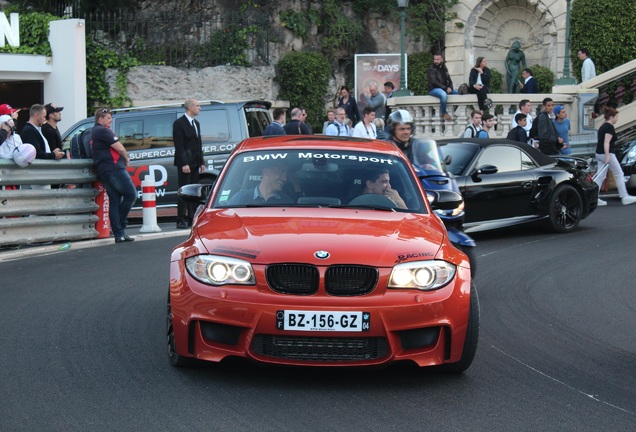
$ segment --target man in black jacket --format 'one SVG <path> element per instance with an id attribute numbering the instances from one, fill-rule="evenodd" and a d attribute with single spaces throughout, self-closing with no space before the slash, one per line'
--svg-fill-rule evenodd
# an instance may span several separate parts
<path id="1" fill-rule="evenodd" d="M 40 104 L 33 104 L 30 109 L 30 118 L 23 128 L 20 134 L 23 143 L 28 143 L 33 145 L 36 150 L 36 159 L 54 159 L 58 160 L 64 157 L 64 152 L 59 149 L 55 148 L 52 151 L 49 144 L 41 132 L 41 127 L 46 121 L 46 110 L 44 106 Z"/>
<path id="2" fill-rule="evenodd" d="M 558 134 L 553 121 L 550 117 L 554 108 L 554 101 L 550 98 L 545 98 L 543 101 L 543 111 L 539 114 L 535 120 L 537 123 L 537 130 L 539 142 L 539 150 L 545 154 L 550 155 L 557 155 L 563 146 L 563 139 Z"/>
<path id="3" fill-rule="evenodd" d="M 453 90 L 453 84 L 443 58 L 441 54 L 435 54 L 433 65 L 430 66 L 428 72 L 428 81 L 429 95 L 436 97 L 440 99 L 440 110 L 442 115 L 446 121 L 452 121 L 452 116 L 447 111 L 447 98 L 449 94 L 458 94 L 457 90 Z"/>
<path id="4" fill-rule="evenodd" d="M 524 83 L 520 85 L 521 89 L 521 93 L 526 94 L 535 94 L 539 93 L 538 84 L 536 80 L 533 76 L 531 69 L 527 68 L 522 71 L 522 78 L 524 78 Z"/>
<path id="5" fill-rule="evenodd" d="M 189 98 L 184 101 L 185 114 L 173 123 L 173 137 L 175 149 L 174 164 L 177 168 L 178 174 L 178 186 L 181 187 L 188 184 L 196 184 L 199 180 L 199 174 L 205 172 L 206 169 L 204 164 L 200 123 L 194 118 L 200 113 L 201 109 L 197 100 Z M 179 197 L 177 205 L 177 229 L 186 229 L 192 225 L 192 220 L 197 207 L 196 203 L 187 203 Z"/>

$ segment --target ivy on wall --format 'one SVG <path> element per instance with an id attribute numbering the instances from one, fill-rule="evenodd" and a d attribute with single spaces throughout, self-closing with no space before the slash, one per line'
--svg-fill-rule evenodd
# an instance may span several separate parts
<path id="1" fill-rule="evenodd" d="M 0 48 L 0 52 L 19 54 L 28 54 L 50 56 L 52 55 L 51 48 L 48 40 L 49 22 L 61 19 L 48 13 L 26 12 L 28 13 L 20 13 L 20 46 L 18 47 L 13 47 L 5 43 L 4 47 Z M 18 9 L 12 8 L 8 8 L 1 12 L 6 14 L 8 19 L 10 13 L 19 13 Z"/>

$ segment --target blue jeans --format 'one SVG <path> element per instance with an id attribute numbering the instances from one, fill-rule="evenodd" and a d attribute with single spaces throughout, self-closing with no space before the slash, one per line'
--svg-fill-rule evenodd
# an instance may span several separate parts
<path id="1" fill-rule="evenodd" d="M 440 99 L 440 110 L 442 115 L 447 114 L 447 98 L 448 96 L 447 91 L 441 88 L 435 88 L 429 92 L 429 95 L 436 97 Z M 457 90 L 453 90 L 450 94 L 458 94 Z"/>
<path id="2" fill-rule="evenodd" d="M 118 169 L 116 170 L 107 172 L 101 175 L 100 179 L 105 188 L 109 198 L 109 214 L 111 230 L 116 238 L 124 237 L 126 228 L 128 221 L 128 214 L 137 197 L 137 191 L 129 175 L 125 169 Z"/>

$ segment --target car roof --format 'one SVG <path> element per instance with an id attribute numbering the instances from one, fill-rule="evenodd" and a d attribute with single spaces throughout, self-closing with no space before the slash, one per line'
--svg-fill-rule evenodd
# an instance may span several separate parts
<path id="1" fill-rule="evenodd" d="M 361 151 L 369 151 L 394 155 L 404 157 L 402 151 L 393 143 L 386 141 L 370 139 L 340 137 L 321 135 L 284 135 L 280 136 L 269 136 L 248 138 L 244 140 L 236 147 L 235 152 L 240 152 L 250 150 L 258 150 L 279 149 L 318 148 L 328 150 Z"/>
<path id="2" fill-rule="evenodd" d="M 492 146 L 504 144 L 508 146 L 516 147 L 524 151 L 529 155 L 541 166 L 552 165 L 558 162 L 556 159 L 539 151 L 539 150 L 527 144 L 506 139 L 501 139 L 483 138 L 479 139 L 473 138 L 463 138 L 459 137 L 457 138 L 453 138 L 437 140 L 437 143 L 441 146 L 451 143 L 469 143 L 480 147 L 484 149 Z"/>

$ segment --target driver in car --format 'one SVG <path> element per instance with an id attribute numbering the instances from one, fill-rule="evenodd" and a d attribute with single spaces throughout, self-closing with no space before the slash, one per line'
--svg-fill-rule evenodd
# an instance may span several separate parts
<path id="1" fill-rule="evenodd" d="M 270 205 L 293 204 L 294 200 L 282 191 L 287 182 L 287 175 L 288 169 L 285 163 L 277 162 L 263 167 L 261 181 L 255 188 L 242 190 L 237 193 L 228 201 L 227 205 L 259 205 L 257 204 Z"/>
<path id="2" fill-rule="evenodd" d="M 431 170 L 442 171 L 442 169 L 437 161 L 429 155 L 429 151 L 437 152 L 437 149 L 431 140 L 419 140 L 413 137 L 414 133 L 414 120 L 410 113 L 406 110 L 396 110 L 390 114 L 387 121 L 389 133 L 389 138 L 387 141 L 394 143 L 414 165 L 425 170 Z"/>
<path id="3" fill-rule="evenodd" d="M 386 197 L 394 203 L 397 208 L 406 209 L 407 205 L 400 196 L 397 190 L 391 188 L 389 173 L 387 169 L 382 169 L 378 170 L 370 170 L 364 178 L 364 186 L 363 194 L 378 194 Z"/>

